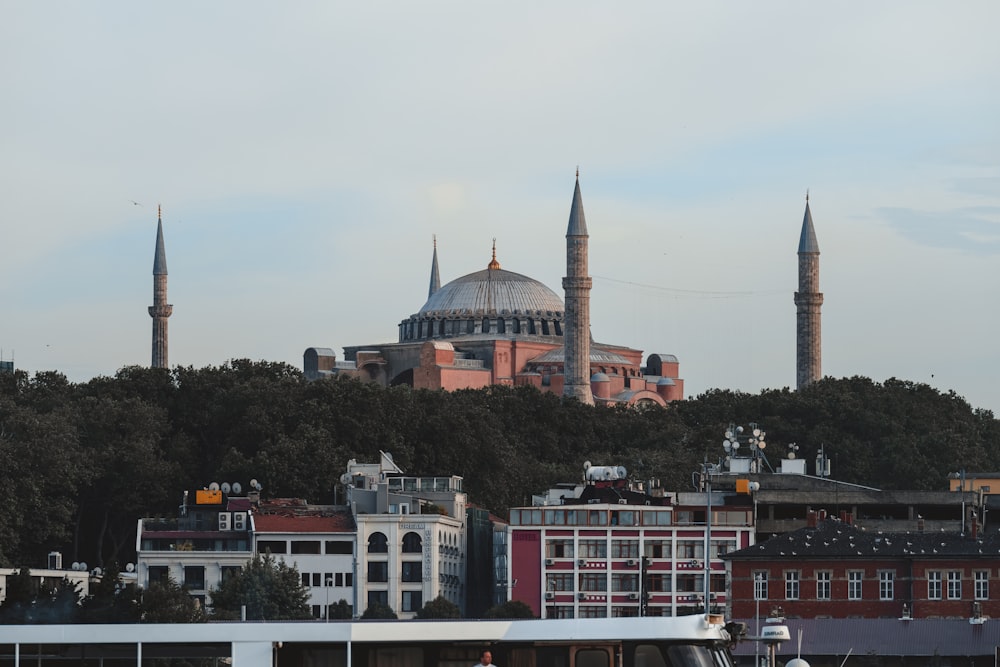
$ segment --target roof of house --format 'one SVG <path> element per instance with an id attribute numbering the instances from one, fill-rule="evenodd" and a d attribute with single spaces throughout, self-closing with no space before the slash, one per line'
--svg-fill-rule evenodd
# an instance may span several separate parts
<path id="1" fill-rule="evenodd" d="M 724 555 L 722 558 L 733 560 L 756 560 L 782 558 L 839 558 L 855 556 L 897 558 L 921 557 L 926 558 L 965 556 L 1000 556 L 1000 533 L 981 533 L 976 537 L 948 532 L 910 532 L 894 533 L 868 530 L 834 519 L 817 521 L 816 527 L 806 527 Z"/>
<path id="2" fill-rule="evenodd" d="M 352 533 L 356 531 L 355 520 L 349 508 L 337 506 L 328 506 L 308 505 L 304 500 L 294 499 L 274 499 L 261 504 L 258 512 L 254 514 L 254 527 L 256 533 Z"/>

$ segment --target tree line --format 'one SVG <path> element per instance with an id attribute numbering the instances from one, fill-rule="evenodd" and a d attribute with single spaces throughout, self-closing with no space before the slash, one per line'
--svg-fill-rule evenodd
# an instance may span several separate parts
<path id="1" fill-rule="evenodd" d="M 286 364 L 234 360 L 218 367 L 161 369 L 125 367 L 113 376 L 73 384 L 58 372 L 0 374 L 0 492 L 7 505 L 0 514 L 0 566 L 41 568 L 49 551 L 59 550 L 69 559 L 108 569 L 134 559 L 136 520 L 144 516 L 175 516 L 184 489 L 201 488 L 211 481 L 261 481 L 264 497 L 300 497 L 314 503 L 335 503 L 341 499 L 336 485 L 350 458 L 374 463 L 384 450 L 410 475 L 462 475 L 470 501 L 502 515 L 556 483 L 581 479 L 583 462 L 625 466 L 633 478 L 660 479 L 667 490 L 689 490 L 691 475 L 705 458 L 718 461 L 727 424 L 757 422 L 768 431 L 768 456 L 780 458 L 786 444 L 798 443 L 798 455 L 810 462 L 821 445 L 832 460 L 836 479 L 889 489 L 944 489 L 949 471 L 992 469 L 1000 444 L 1000 424 L 991 412 L 972 408 L 962 397 L 917 383 L 892 379 L 880 384 L 866 378 L 825 379 L 799 391 L 771 389 L 752 394 L 717 389 L 663 408 L 591 407 L 528 387 L 495 387 L 451 392 L 390 388 L 345 379 L 305 382 L 299 370 Z"/>

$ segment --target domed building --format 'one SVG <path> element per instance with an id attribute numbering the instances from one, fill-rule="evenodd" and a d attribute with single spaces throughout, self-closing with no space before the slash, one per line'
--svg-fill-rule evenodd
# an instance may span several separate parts
<path id="1" fill-rule="evenodd" d="M 501 268 L 494 241 L 492 258 L 484 269 L 458 278 L 441 286 L 436 241 L 434 246 L 428 299 L 417 312 L 399 322 L 397 342 L 344 347 L 344 361 L 338 361 L 332 348 L 308 348 L 304 354 L 304 372 L 308 379 L 344 375 L 389 386 L 403 384 L 419 388 L 452 390 L 493 385 L 530 385 L 597 404 L 659 404 L 683 398 L 683 380 L 678 378 L 678 361 L 673 355 L 651 354 L 643 367 L 641 350 L 593 342 L 587 333 L 580 337 L 572 332 L 589 332 L 589 294 L 591 279 L 586 274 L 586 230 L 578 179 L 569 224 L 567 274 L 564 283 L 572 309 L 552 289 L 530 277 Z"/>

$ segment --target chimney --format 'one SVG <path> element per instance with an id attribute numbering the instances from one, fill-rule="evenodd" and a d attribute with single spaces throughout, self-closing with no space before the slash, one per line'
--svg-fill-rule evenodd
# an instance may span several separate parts
<path id="1" fill-rule="evenodd" d="M 812 528 L 817 528 L 817 513 L 810 509 L 807 513 L 807 527 Z"/>
<path id="2" fill-rule="evenodd" d="M 825 509 L 821 509 L 820 511 L 819 509 L 818 520 L 821 521 L 825 521 L 827 518 L 827 512 Z"/>
<path id="3" fill-rule="evenodd" d="M 917 529 L 919 532 L 923 532 L 925 528 L 925 522 L 923 517 L 918 515 L 917 522 Z"/>

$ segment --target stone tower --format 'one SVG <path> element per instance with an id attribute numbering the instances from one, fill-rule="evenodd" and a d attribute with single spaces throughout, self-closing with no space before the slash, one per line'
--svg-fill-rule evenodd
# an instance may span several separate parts
<path id="1" fill-rule="evenodd" d="M 162 211 L 158 206 L 158 225 L 153 270 L 153 287 L 154 305 L 149 307 L 148 311 L 153 320 L 152 339 L 152 356 L 151 367 L 156 368 L 168 368 L 168 326 L 167 319 L 172 313 L 172 305 L 167 304 L 167 268 L 162 227 Z"/>
<path id="2" fill-rule="evenodd" d="M 590 381 L 590 295 L 592 280 L 588 274 L 588 235 L 579 183 L 578 170 L 566 237 L 567 243 L 567 274 L 563 281 L 565 297 L 564 366 L 564 396 L 576 398 L 584 403 L 594 404 Z"/>
<path id="3" fill-rule="evenodd" d="M 799 276 L 798 289 L 794 296 L 794 302 L 797 308 L 797 325 L 796 338 L 797 346 L 796 365 L 797 387 L 799 389 L 822 378 L 821 361 L 821 308 L 823 301 L 823 295 L 819 290 L 819 257 L 820 253 L 811 215 L 807 193 L 805 210 L 798 250 L 798 258 Z"/>

